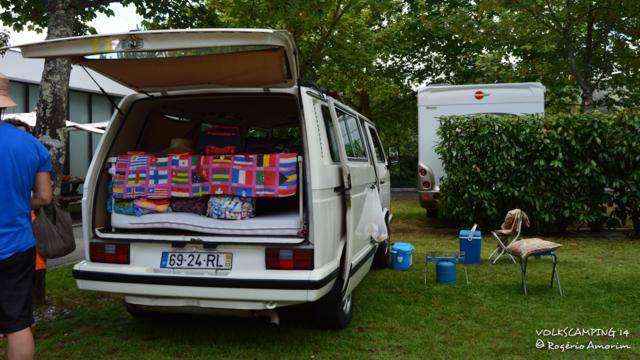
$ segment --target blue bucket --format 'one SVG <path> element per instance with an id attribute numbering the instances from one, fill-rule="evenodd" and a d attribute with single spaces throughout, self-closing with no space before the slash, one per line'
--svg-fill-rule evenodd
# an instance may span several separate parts
<path id="1" fill-rule="evenodd" d="M 475 230 L 475 226 L 472 230 L 461 230 L 459 233 L 459 242 L 460 252 L 464 252 L 464 258 L 465 256 L 464 264 L 479 264 L 481 257 L 481 250 L 482 240 L 481 231 Z"/>
<path id="2" fill-rule="evenodd" d="M 414 249 L 413 245 L 409 243 L 404 243 L 394 243 L 391 249 L 391 258 L 392 262 L 391 266 L 393 269 L 405 271 L 409 269 L 412 263 L 412 253 Z"/>
<path id="3" fill-rule="evenodd" d="M 448 284 L 455 284 L 456 280 L 456 267 L 455 263 L 447 261 L 441 261 L 436 264 L 436 279 L 437 283 Z"/>

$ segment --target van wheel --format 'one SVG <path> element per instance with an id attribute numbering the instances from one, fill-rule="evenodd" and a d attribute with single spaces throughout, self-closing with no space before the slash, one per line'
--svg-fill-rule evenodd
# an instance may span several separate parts
<path id="1" fill-rule="evenodd" d="M 340 273 L 331 291 L 319 300 L 314 303 L 314 315 L 316 324 L 321 328 L 326 329 L 344 329 L 351 321 L 353 317 L 354 296 L 353 291 L 344 300 L 342 296 L 342 286 L 343 282 L 341 273 Z"/>
<path id="2" fill-rule="evenodd" d="M 438 212 L 437 208 L 429 208 L 427 209 L 426 210 L 426 215 L 427 217 L 432 219 L 437 218 L 438 214 Z"/>
<path id="3" fill-rule="evenodd" d="M 391 242 L 390 240 L 391 236 L 389 223 L 387 222 L 386 226 L 388 235 L 387 239 L 379 244 L 373 259 L 372 266 L 373 269 L 380 269 L 387 268 L 391 265 L 390 256 L 390 246 Z"/>

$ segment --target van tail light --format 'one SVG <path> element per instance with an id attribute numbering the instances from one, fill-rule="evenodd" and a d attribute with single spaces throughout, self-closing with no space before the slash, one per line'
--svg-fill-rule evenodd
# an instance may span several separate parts
<path id="1" fill-rule="evenodd" d="M 425 189 L 430 189 L 431 187 L 431 185 L 429 181 L 423 181 L 422 183 L 422 187 Z"/>
<path id="2" fill-rule="evenodd" d="M 91 243 L 89 252 L 90 254 L 90 260 L 93 262 L 120 264 L 130 264 L 130 244 L 98 243 Z"/>
<path id="3" fill-rule="evenodd" d="M 314 253 L 313 249 L 297 249 L 275 248 L 266 248 L 265 253 L 265 263 L 267 269 L 286 270 L 312 270 L 314 266 Z"/>
<path id="4" fill-rule="evenodd" d="M 420 169 L 419 171 L 419 175 L 422 177 L 426 176 L 427 174 L 427 173 L 426 169 Z"/>

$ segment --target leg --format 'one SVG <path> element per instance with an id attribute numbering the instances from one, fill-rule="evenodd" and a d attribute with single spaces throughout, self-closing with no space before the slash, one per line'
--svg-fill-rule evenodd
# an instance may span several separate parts
<path id="1" fill-rule="evenodd" d="M 501 249 L 496 249 L 496 251 L 500 250 L 499 251 L 497 254 L 497 255 L 492 262 L 494 265 L 500 257 L 504 254 L 504 250 Z"/>
<path id="2" fill-rule="evenodd" d="M 33 359 L 35 350 L 34 342 L 32 334 L 30 327 L 24 329 L 13 333 L 7 334 L 7 352 L 8 360 L 28 360 Z"/>
<path id="3" fill-rule="evenodd" d="M 527 295 L 526 282 L 526 276 L 527 262 L 528 258 L 523 258 L 525 259 L 520 258 L 521 269 L 522 277 L 522 287 L 524 295 Z"/>
<path id="4" fill-rule="evenodd" d="M 492 235 L 497 242 L 497 246 L 491 254 L 490 253 L 489 260 L 491 261 L 493 257 L 493 256 L 497 254 L 496 258 L 491 263 L 495 264 L 498 259 L 504 252 L 504 248 L 505 248 L 504 244 L 501 239 L 495 232 L 491 232 Z"/>
<path id="5" fill-rule="evenodd" d="M 551 254 L 553 264 L 553 268 L 552 273 L 550 285 L 551 289 L 553 287 L 553 283 L 555 279 L 556 275 L 556 258 L 554 254 Z"/>
<path id="6" fill-rule="evenodd" d="M 560 295 L 561 296 L 563 296 L 563 292 L 562 290 L 558 272 L 557 267 L 557 258 L 555 254 L 552 254 L 554 266 L 552 278 L 552 285 L 553 283 L 553 277 L 554 275 L 557 282 L 557 283 Z"/>
<path id="7" fill-rule="evenodd" d="M 8 258 L 0 261 L 0 328 L 7 340 L 7 356 L 9 360 L 33 359 L 34 344 L 31 326 L 34 322 L 33 315 L 33 287 L 35 279 L 35 248 L 14 254 Z"/>
<path id="8" fill-rule="evenodd" d="M 495 248 L 491 254 L 490 253 L 489 260 L 491 261 L 492 258 L 496 253 L 499 249 L 500 248 Z"/>
<path id="9" fill-rule="evenodd" d="M 463 266 L 464 268 L 466 280 L 467 285 L 471 284 L 470 283 L 468 278 L 467 267 L 465 263 Z"/>
<path id="10" fill-rule="evenodd" d="M 36 307 L 42 306 L 46 304 L 45 289 L 46 269 L 44 269 L 35 271 L 35 279 L 33 295 L 34 297 L 34 303 Z"/>
<path id="11" fill-rule="evenodd" d="M 425 262 L 424 273 L 424 282 L 426 286 L 427 283 L 427 270 L 428 262 Z"/>

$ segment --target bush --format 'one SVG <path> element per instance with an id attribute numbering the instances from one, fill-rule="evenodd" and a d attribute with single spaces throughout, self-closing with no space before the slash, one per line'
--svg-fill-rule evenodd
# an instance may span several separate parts
<path id="1" fill-rule="evenodd" d="M 544 232 L 563 232 L 570 223 L 589 223 L 596 226 L 606 219 L 606 203 L 609 198 L 605 189 L 616 181 L 614 190 L 638 195 L 638 177 L 621 177 L 620 161 L 624 161 L 625 166 L 632 166 L 628 147 L 633 141 L 633 135 L 625 135 L 629 127 L 635 129 L 637 138 L 639 129 L 636 117 L 592 113 L 548 115 L 542 118 L 537 116 L 471 116 L 442 118 L 439 130 L 440 143 L 436 150 L 442 158 L 446 174 L 441 183 L 441 213 L 447 217 L 467 222 L 474 222 L 493 227 L 498 226 L 509 209 L 520 208 L 527 212 L 537 230 Z M 640 204 L 640 196 L 625 196 L 626 201 Z M 633 164 L 637 164 L 640 157 L 636 157 Z"/>
<path id="2" fill-rule="evenodd" d="M 612 140 L 608 145 L 608 149 L 612 154 L 609 171 L 611 178 L 609 185 L 612 190 L 613 203 L 616 205 L 613 215 L 618 222 L 624 225 L 627 219 L 631 219 L 636 235 L 640 235 L 640 112 L 623 112 L 616 117 Z"/>

